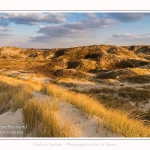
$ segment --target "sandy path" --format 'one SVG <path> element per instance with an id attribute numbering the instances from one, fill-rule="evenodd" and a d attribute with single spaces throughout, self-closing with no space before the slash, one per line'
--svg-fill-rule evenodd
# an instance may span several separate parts
<path id="1" fill-rule="evenodd" d="M 17 78 L 21 80 L 25 80 L 32 79 L 37 82 L 46 83 L 51 81 L 53 79 L 49 78 L 48 78 L 36 75 L 34 73 L 21 70 L 18 71 L 14 70 L 8 70 L 2 69 L 1 71 L 0 69 L 0 73 L 6 76 Z"/>
<path id="2" fill-rule="evenodd" d="M 83 111 L 79 109 L 78 109 L 72 105 L 64 102 L 60 102 L 60 108 L 58 112 L 60 114 L 59 116 L 59 120 L 63 123 L 65 124 L 66 121 L 71 122 L 73 126 L 78 128 L 81 132 L 81 137 L 117 137 L 117 135 L 111 132 L 104 128 L 102 120 L 95 116 L 91 116 L 87 114 L 83 113 Z"/>
<path id="3" fill-rule="evenodd" d="M 59 109 L 57 113 L 58 113 L 58 120 L 61 122 L 59 123 L 66 124 L 64 123 L 69 122 L 72 124 L 72 128 L 76 128 L 79 129 L 80 133 L 80 137 L 118 137 L 117 135 L 108 130 L 104 128 L 102 120 L 98 118 L 95 116 L 90 116 L 87 114 L 83 113 L 83 111 L 79 109 L 78 109 L 73 105 L 70 104 L 66 102 L 59 101 Z M 1 116 L 0 114 L 0 137 L 23 137 L 23 129 L 18 129 L 17 126 L 23 126 L 22 113 L 20 109 L 13 114 L 11 111 L 2 114 Z M 19 72 L 13 71 L 15 72 L 6 72 L 13 76 L 15 74 L 20 75 L 21 78 L 20 79 L 24 78 L 25 79 L 32 76 L 33 80 L 40 82 L 49 82 L 50 80 L 50 78 L 43 78 L 35 76 L 29 73 L 25 73 Z M 38 92 L 33 92 L 33 96 L 38 100 L 46 100 L 55 101 L 57 100 L 53 98 Z M 88 88 L 94 87 L 101 86 L 101 85 L 91 83 L 83 84 L 85 83 L 81 84 L 80 84 L 78 88 L 84 89 L 85 87 Z M 14 132 L 7 132 L 10 130 L 9 126 L 10 125 L 15 129 L 10 129 Z M 21 132 L 16 132 L 19 131 Z M 5 130 L 4 128 L 5 126 Z"/>
<path id="4" fill-rule="evenodd" d="M 67 122 L 71 123 L 72 127 L 73 128 L 71 129 L 76 128 L 80 131 L 80 137 L 118 137 L 117 135 L 108 130 L 104 128 L 102 121 L 103 120 L 98 119 L 96 116 L 94 117 L 84 113 L 83 112 L 82 110 L 78 109 L 73 105 L 70 104 L 66 102 L 63 102 L 59 101 L 59 109 L 57 112 L 58 116 L 57 114 L 58 120 L 59 120 L 61 124 L 65 124 Z M 36 99 L 39 100 L 55 100 L 55 99 L 37 92 L 34 92 L 33 94 Z"/>
<path id="5" fill-rule="evenodd" d="M 23 130 L 28 126 L 24 126 L 22 116 L 22 111 L 23 110 L 19 109 L 14 113 L 10 111 L 4 113 L 0 115 L 0 137 L 23 137 Z"/>

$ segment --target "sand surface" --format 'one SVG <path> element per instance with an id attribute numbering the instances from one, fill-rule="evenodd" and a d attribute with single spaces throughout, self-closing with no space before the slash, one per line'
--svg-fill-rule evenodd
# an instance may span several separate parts
<path id="1" fill-rule="evenodd" d="M 59 123 L 63 125 L 67 122 L 70 122 L 72 125 L 72 129 L 76 128 L 77 129 L 78 129 L 80 133 L 80 137 L 118 137 L 118 135 L 107 130 L 103 125 L 103 121 L 95 116 L 91 116 L 87 114 L 86 114 L 81 110 L 70 104 L 66 102 L 62 102 L 60 99 L 59 104 L 59 109 L 57 113 L 58 120 L 61 122 Z M 24 126 L 23 121 L 21 109 L 13 113 L 10 111 L 4 113 L 0 115 L 0 137 L 23 137 L 23 128 L 17 128 L 17 126 Z M 116 80 L 112 80 L 105 83 L 101 83 L 87 82 L 71 82 L 75 84 L 76 84 L 76 88 L 80 91 L 85 90 L 89 91 L 88 90 L 96 88 L 96 89 L 101 88 L 119 88 L 122 83 Z M 48 82 L 49 82 L 53 79 L 39 76 L 37 76 L 31 72 L 15 71 L 1 70 L 1 71 L 4 75 L 13 77 L 18 75 L 20 76 L 19 80 L 24 80 L 30 78 L 31 78 L 35 81 L 43 83 Z M 34 92 L 33 90 L 33 95 L 37 100 L 41 100 L 58 101 L 58 100 L 51 97 L 43 94 L 39 92 Z M 140 86 L 142 85 L 138 84 L 123 83 L 125 88 L 126 87 L 135 87 Z M 145 109 L 148 110 L 150 106 L 149 104 L 145 105 Z M 150 85 L 148 84 L 142 84 L 145 85 Z"/>
<path id="2" fill-rule="evenodd" d="M 23 135 L 24 129 L 28 126 L 26 126 L 23 124 L 22 111 L 23 110 L 19 109 L 14 113 L 10 111 L 4 113 L 0 115 L 0 137 L 23 137 Z"/>
<path id="3" fill-rule="evenodd" d="M 73 105 L 66 102 L 59 101 L 58 104 L 59 108 L 57 114 L 58 114 L 57 117 L 60 122 L 60 124 L 64 125 L 67 122 L 71 123 L 72 129 L 76 128 L 79 132 L 80 137 L 118 137 L 118 136 L 105 128 L 104 128 L 102 120 L 95 116 L 90 116 L 87 114 L 86 114 L 81 110 L 77 108 Z M 44 100 L 57 101 L 57 100 L 53 98 L 46 95 L 44 95 L 38 92 L 34 92 L 33 94 L 36 99 L 39 100 Z"/>

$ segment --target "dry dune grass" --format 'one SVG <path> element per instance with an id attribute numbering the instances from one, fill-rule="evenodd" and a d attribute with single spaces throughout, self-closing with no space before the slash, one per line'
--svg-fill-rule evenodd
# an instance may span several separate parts
<path id="1" fill-rule="evenodd" d="M 12 78 L 1 75 L 0 76 L 0 81 L 4 82 L 10 85 L 17 86 L 22 83 L 22 81 L 17 79 Z"/>
<path id="2" fill-rule="evenodd" d="M 41 137 L 77 137 L 79 133 L 77 130 L 72 130 L 71 128 L 71 124 L 68 122 L 65 123 L 65 125 L 61 125 L 59 120 L 57 118 L 58 103 L 49 103 L 49 101 L 37 101 L 36 99 L 32 99 L 26 103 L 26 105 L 23 109 L 24 122 L 28 127 L 26 131 L 26 133 L 32 134 L 32 136 Z"/>
<path id="3" fill-rule="evenodd" d="M 149 83 L 149 69 L 137 68 L 143 66 L 148 65 L 148 60 L 142 59 L 135 53 L 144 53 L 143 57 L 148 58 L 148 55 L 149 47 L 119 47 L 104 45 L 94 45 L 92 46 L 87 46 L 65 49 L 60 49 L 48 51 L 40 51 L 32 49 L 26 52 L 22 49 L 11 47 L 5 47 L 0 50 L 4 55 L 1 55 L 0 64 L 0 69 L 30 70 L 58 79 L 63 79 L 62 78 L 73 80 L 73 78 L 78 79 L 79 82 L 82 79 L 88 79 L 92 76 L 87 72 L 91 71 L 95 72 L 101 69 L 110 71 L 98 76 L 101 79 L 107 79 L 111 78 L 136 83 Z M 57 119 L 57 104 L 49 104 L 47 101 L 29 100 L 33 97 L 32 92 L 35 91 L 39 92 L 40 90 L 45 93 L 61 101 L 65 101 L 74 105 L 85 112 L 103 119 L 103 122 L 106 128 L 114 132 L 119 135 L 127 137 L 150 137 L 150 126 L 144 126 L 144 122 L 131 118 L 131 114 L 126 112 L 125 110 L 114 110 L 106 108 L 95 99 L 82 94 L 79 94 L 63 89 L 51 84 L 40 84 L 31 79 L 25 81 L 17 80 L 21 77 L 17 76 L 18 79 L 5 77 L 0 75 L 0 114 L 11 108 L 14 112 L 19 108 L 23 108 L 24 121 L 28 124 L 29 127 L 27 132 L 30 133 L 33 129 L 35 136 L 46 136 L 61 137 L 76 136 L 76 134 L 70 132 L 70 124 L 63 127 L 59 125 L 59 121 Z M 140 92 L 144 94 L 141 99 L 150 98 L 142 90 L 138 90 L 130 92 L 125 88 L 120 91 L 122 95 L 127 95 L 134 99 L 134 98 L 139 99 Z M 12 55 L 4 54 L 12 52 L 15 54 L 12 58 Z M 105 89 L 105 94 L 109 89 Z M 112 70 L 117 68 L 119 70 Z M 46 57 L 51 59 L 45 59 Z"/>
<path id="4" fill-rule="evenodd" d="M 40 84 L 39 84 L 35 82 L 27 81 L 23 81 L 13 78 L 2 76 L 0 76 L 0 102 L 1 106 L 0 109 L 0 113 L 2 113 L 6 111 L 6 110 L 11 108 L 14 112 L 15 111 L 19 108 L 22 108 L 27 101 L 27 100 L 31 99 L 32 95 L 32 91 L 39 91 L 41 88 Z"/>
<path id="5" fill-rule="evenodd" d="M 7 77 L 1 76 L 0 87 L 0 102 L 1 106 L 6 106 L 0 109 L 2 111 L 12 108 L 14 112 L 19 108 L 23 108 L 24 123 L 28 125 L 27 133 L 34 132 L 34 136 L 43 137 L 77 137 L 78 135 L 76 129 L 71 129 L 70 123 L 66 123 L 66 125 L 60 125 L 57 119 L 57 115 L 58 105 L 57 103 L 49 103 L 48 101 L 31 99 L 32 95 L 32 91 L 40 91 L 49 95 L 53 97 L 59 101 L 65 101 L 72 104 L 78 108 L 91 115 L 96 116 L 103 119 L 104 126 L 108 129 L 115 133 L 119 136 L 132 137 L 150 137 L 150 126 L 144 126 L 144 122 L 137 119 L 133 119 L 130 114 L 122 110 L 115 110 L 106 108 L 95 99 L 87 96 L 83 94 L 80 94 L 64 89 L 52 84 L 45 84 L 35 83 L 30 80 L 26 81 L 20 81 L 16 79 Z"/>
<path id="6" fill-rule="evenodd" d="M 42 87 L 42 85 L 40 83 L 36 82 L 35 81 L 31 79 L 26 79 L 28 80 L 25 80 L 23 85 L 26 87 L 28 87 L 35 91 L 40 91 Z"/>
<path id="7" fill-rule="evenodd" d="M 13 94 L 12 101 L 12 107 L 11 107 L 13 111 L 15 111 L 19 108 L 23 108 L 25 104 L 28 100 L 32 98 L 32 90 L 29 88 L 24 86 L 20 86 L 18 87 L 20 90 L 18 92 Z"/>
<path id="8" fill-rule="evenodd" d="M 54 85 L 48 84 L 44 86 L 42 91 L 46 93 L 47 94 L 59 99 L 59 100 L 66 101 L 72 104 L 81 109 L 85 112 L 89 114 L 97 116 L 103 119 L 104 124 L 106 128 L 119 135 L 122 135 L 126 137 L 150 137 L 150 127 L 148 126 L 144 126 L 144 123 L 141 121 L 139 121 L 129 117 L 130 114 L 124 111 L 115 110 L 107 109 L 104 106 L 94 99 L 82 94 L 78 94 L 58 87 Z"/>
<path id="9" fill-rule="evenodd" d="M 136 74 L 139 75 L 145 75 L 150 73 L 150 70 L 142 68 L 127 68 Z"/>
<path id="10" fill-rule="evenodd" d="M 4 54 L 2 53 L 12 54 L 10 53 L 14 54 L 18 54 L 22 51 L 25 51 L 26 49 L 18 47 L 10 46 L 3 46 L 5 47 L 1 47 L 1 53 Z"/>
<path id="11" fill-rule="evenodd" d="M 0 114 L 1 114 L 7 110 L 10 109 L 10 101 L 13 96 L 12 93 L 16 93 L 14 92 L 18 90 L 19 89 L 14 86 L 6 83 L 2 81 L 0 81 Z"/>
<path id="12" fill-rule="evenodd" d="M 1 81 L 10 85 L 15 86 L 21 86 L 26 88 L 27 90 L 27 88 L 30 89 L 30 88 L 35 91 L 40 91 L 41 87 L 41 84 L 32 80 L 31 78 L 24 81 L 23 80 L 19 80 L 14 78 L 8 77 L 1 75 L 0 76 L 0 81 Z"/>
<path id="13" fill-rule="evenodd" d="M 50 101 L 40 100 L 40 101 L 36 99 L 30 99 L 33 97 L 32 92 L 34 91 L 38 91 L 41 89 L 41 85 L 38 83 L 31 81 L 33 80 L 22 81 L 12 78 L 1 76 L 0 87 L 0 107 L 0 113 L 3 113 L 9 109 L 11 109 L 14 113 L 18 108 L 23 108 L 23 114 L 24 122 L 28 127 L 25 133 L 26 134 L 33 132 L 33 136 L 40 137 L 75 137 L 79 136 L 80 131 L 76 128 L 73 129 L 73 132 L 72 130 L 72 126 L 71 122 L 66 122 L 65 125 L 60 125 L 60 123 L 57 117 L 58 104 L 57 102 L 53 103 L 50 103 Z"/>

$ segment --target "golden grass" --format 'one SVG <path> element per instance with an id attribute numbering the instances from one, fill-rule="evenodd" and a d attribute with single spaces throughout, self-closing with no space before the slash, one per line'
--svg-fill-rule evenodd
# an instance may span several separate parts
<path id="1" fill-rule="evenodd" d="M 78 136 L 78 132 L 79 131 L 75 130 L 72 131 L 70 123 L 66 122 L 65 125 L 61 125 L 60 121 L 57 118 L 58 103 L 50 103 L 50 101 L 46 101 L 42 100 L 38 101 L 35 99 L 30 99 L 32 100 L 28 101 L 23 109 L 24 125 L 25 123 L 28 127 L 26 131 L 26 134 L 32 134 L 33 136 L 40 137 L 74 137 Z"/>
<path id="2" fill-rule="evenodd" d="M 144 126 L 143 122 L 129 117 L 130 113 L 123 111 L 118 110 L 114 110 L 106 108 L 95 99 L 87 96 L 83 94 L 80 94 L 64 89 L 52 84 L 43 84 L 37 83 L 30 80 L 26 81 L 22 81 L 12 78 L 0 76 L 0 113 L 7 109 L 12 108 L 14 112 L 19 108 L 23 108 L 24 123 L 28 125 L 27 133 L 34 131 L 35 136 L 42 137 L 72 137 L 77 136 L 75 133 L 78 131 L 74 129 L 74 134 L 71 132 L 71 126 L 69 122 L 64 126 L 59 124 L 57 119 L 57 115 L 58 103 L 51 104 L 47 101 L 41 100 L 40 101 L 34 100 L 30 101 L 32 95 L 32 91 L 41 91 L 51 96 L 52 96 L 58 100 L 65 101 L 74 105 L 78 108 L 91 115 L 94 115 L 98 117 L 103 119 L 103 123 L 105 127 L 115 133 L 119 136 L 132 137 L 150 137 L 150 126 Z"/>
<path id="3" fill-rule="evenodd" d="M 59 100 L 66 101 L 74 105 L 85 112 L 89 114 L 94 115 L 103 119 L 103 122 L 105 127 L 118 135 L 128 137 L 150 137 L 150 127 L 148 126 L 144 126 L 143 122 L 128 117 L 130 114 L 124 111 L 115 110 L 109 109 L 107 109 L 101 104 L 96 100 L 85 95 L 72 92 L 51 84 L 46 84 L 48 85 L 44 85 L 42 91 L 49 95 L 50 95 L 58 99 Z"/>
<path id="4" fill-rule="evenodd" d="M 22 86 L 25 87 L 27 89 L 29 89 L 33 91 L 39 92 L 41 89 L 41 84 L 32 80 L 29 79 L 21 82 L 23 83 L 20 85 L 24 85 Z"/>
<path id="5" fill-rule="evenodd" d="M 1 75 L 0 76 L 0 81 L 6 83 L 10 85 L 17 86 L 22 83 L 22 81 L 14 78 L 8 77 Z"/>
<path id="6" fill-rule="evenodd" d="M 11 109 L 15 111 L 19 108 L 23 108 L 23 114 L 24 122 L 28 127 L 24 135 L 28 133 L 34 133 L 34 136 L 39 137 L 73 137 L 78 136 L 77 134 L 77 130 L 71 131 L 72 130 L 70 122 L 66 122 L 65 125 L 60 125 L 60 121 L 57 118 L 58 103 L 51 103 L 47 101 L 41 100 L 40 101 L 32 99 L 32 91 L 39 91 L 41 87 L 41 85 L 31 80 L 24 81 L 20 81 L 16 79 L 7 77 L 1 76 L 0 87 L 0 94 L 1 92 L 0 99 L 0 103 L 3 108 L 2 113 L 6 111 L 6 108 Z M 11 102 L 8 107 L 8 102 Z M 4 108 L 5 105 L 5 110 Z"/>
<path id="7" fill-rule="evenodd" d="M 0 105 L 2 108 L 0 107 L 0 113 L 2 113 L 10 109 L 15 112 L 18 108 L 23 108 L 23 114 L 24 122 L 28 127 L 25 132 L 24 135 L 31 132 L 37 137 L 75 137 L 79 135 L 79 132 L 77 128 L 75 129 L 76 128 L 72 129 L 71 122 L 66 122 L 65 125 L 61 125 L 59 120 L 57 118 L 58 103 L 56 102 L 52 102 L 43 100 L 39 100 L 31 99 L 33 95 L 32 94 L 33 91 L 39 91 L 41 88 L 41 84 L 40 84 L 29 79 L 26 81 L 21 81 L 14 78 L 7 77 L 3 76 L 0 76 L 0 95 Z"/>
<path id="8" fill-rule="evenodd" d="M 8 109 L 9 108 L 10 108 L 14 111 L 15 111 L 19 108 L 23 108 L 23 107 L 28 100 L 31 99 L 32 95 L 32 91 L 39 91 L 41 89 L 41 85 L 35 82 L 29 81 L 22 81 L 17 79 L 4 76 L 0 75 L 0 94 L 1 92 L 0 99 L 0 105 L 1 105 L 0 109 L 0 113 L 2 113 Z"/>
<path id="9" fill-rule="evenodd" d="M 19 80 L 15 78 L 8 77 L 1 75 L 0 76 L 0 81 L 6 83 L 10 85 L 16 86 L 20 86 L 21 85 L 27 88 L 27 87 L 30 88 L 35 91 L 40 91 L 41 87 L 41 84 L 37 82 L 36 82 L 29 78 L 30 79 L 24 80 Z"/>
<path id="10" fill-rule="evenodd" d="M 19 89 L 20 89 L 17 93 L 13 94 L 12 101 L 12 107 L 11 107 L 13 111 L 15 111 L 19 108 L 23 108 L 26 102 L 32 98 L 32 90 L 29 88 L 24 86 L 20 86 Z"/>
<path id="11" fill-rule="evenodd" d="M 149 74 L 149 70 L 144 68 L 127 68 L 130 70 L 139 75 L 145 75 Z"/>
<path id="12" fill-rule="evenodd" d="M 14 95 L 14 94 L 18 93 L 19 88 L 15 86 L 9 84 L 2 81 L 0 81 L 0 114 L 3 113 L 9 109 L 10 109 L 11 105 L 11 103 L 10 103 Z"/>

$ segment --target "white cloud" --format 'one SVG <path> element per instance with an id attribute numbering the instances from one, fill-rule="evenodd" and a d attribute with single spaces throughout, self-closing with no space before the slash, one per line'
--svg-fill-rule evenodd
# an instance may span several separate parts
<path id="1" fill-rule="evenodd" d="M 41 34 L 43 35 L 38 35 L 35 37 L 31 37 L 31 41 L 34 42 L 44 42 L 45 40 L 49 40 L 65 38 L 73 38 L 71 39 L 80 38 L 84 38 L 87 36 L 91 37 L 89 36 L 94 33 L 91 32 L 98 30 L 102 28 L 106 28 L 112 26 L 116 23 L 116 21 L 112 19 L 100 19 L 97 15 L 92 13 L 93 14 L 87 14 L 87 18 L 84 19 L 78 22 L 71 22 L 63 24 L 51 25 L 43 26 L 39 26 L 39 30 L 36 32 Z"/>
<path id="2" fill-rule="evenodd" d="M 107 15 L 111 16 L 111 17 L 116 19 L 122 22 L 132 22 L 140 20 L 145 18 L 150 17 L 150 13 L 110 13 Z"/>
<path id="3" fill-rule="evenodd" d="M 15 24 L 20 24 L 35 25 L 41 23 L 39 22 L 54 23 L 61 23 L 66 21 L 65 14 L 59 13 L 50 13 L 46 14 L 42 13 L 4 13 L 0 15 L 1 22 L 0 20 L 1 25 L 7 25 L 12 22 L 17 23 Z"/>
<path id="4" fill-rule="evenodd" d="M 0 26 L 0 35 L 1 39 L 6 39 L 4 38 L 9 37 L 14 36 L 8 33 L 11 31 L 12 31 L 12 29 L 8 27 L 6 27 Z"/>
<path id="5" fill-rule="evenodd" d="M 6 27 L 0 26 L 0 31 L 4 31 L 4 32 L 8 31 L 12 31 L 12 29 L 8 27 Z"/>
<path id="6" fill-rule="evenodd" d="M 139 36 L 137 34 L 127 33 L 115 33 L 117 34 L 113 34 L 112 37 L 117 38 L 137 38 Z"/>
<path id="7" fill-rule="evenodd" d="M 95 19 L 99 19 L 97 15 L 94 13 L 86 13 L 85 16 L 86 14 L 87 18 Z"/>
<path id="8" fill-rule="evenodd" d="M 120 38 L 124 39 L 128 38 L 133 39 L 139 39 L 146 38 L 150 38 L 150 33 L 143 34 L 139 34 L 127 33 L 115 33 L 117 34 L 113 34 L 112 37 L 114 38 L 118 38 L 122 39 Z"/>
<path id="9" fill-rule="evenodd" d="M 142 44 L 142 45 L 146 44 L 144 45 L 149 45 L 150 37 L 150 33 L 142 34 L 125 33 L 124 33 L 115 33 L 117 34 L 113 34 L 112 37 L 113 38 L 109 38 L 103 43 L 108 44 L 123 45 L 138 45 Z"/>

